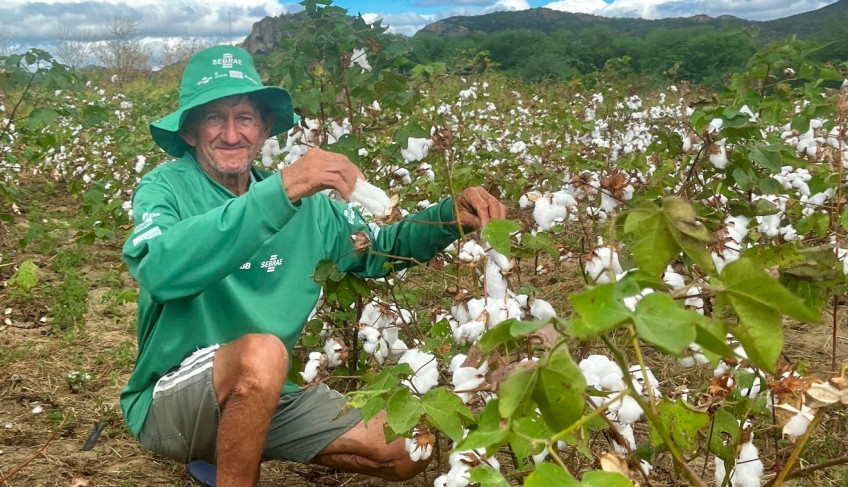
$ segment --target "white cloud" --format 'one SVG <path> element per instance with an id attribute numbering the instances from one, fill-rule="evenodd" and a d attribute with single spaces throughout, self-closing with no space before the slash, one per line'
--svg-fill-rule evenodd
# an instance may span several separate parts
<path id="1" fill-rule="evenodd" d="M 525 10 L 531 8 L 527 0 L 499 0 L 490 10 L 496 11 L 505 10 L 510 11 L 514 11 Z"/>
<path id="2" fill-rule="evenodd" d="M 5 0 L 0 6 L 0 19 L 22 19 L 16 22 L 4 22 L 0 30 L 5 36 L 25 45 L 30 42 L 46 42 L 56 39 L 64 29 L 87 33 L 95 38 L 102 38 L 107 30 L 106 26 L 110 20 L 120 17 L 129 19 L 138 23 L 138 28 L 144 35 L 156 37 L 173 36 L 228 36 L 231 30 L 235 40 L 240 41 L 249 33 L 254 23 L 267 16 L 275 16 L 285 12 L 287 8 L 275 0 L 191 0 L 174 2 L 169 0 L 137 0 L 132 2 L 114 0 L 49 0 L 37 2 L 26 2 L 18 0 Z"/>
<path id="3" fill-rule="evenodd" d="M 411 36 L 416 32 L 428 24 L 434 22 L 440 18 L 435 15 L 425 15 L 412 12 L 407 13 L 386 14 L 374 13 L 365 13 L 361 14 L 363 19 L 368 23 L 372 23 L 378 19 L 382 18 L 384 26 L 388 26 L 390 32 Z"/>
<path id="4" fill-rule="evenodd" d="M 649 19 L 676 17 L 689 17 L 700 14 L 716 17 L 724 15 L 731 15 L 750 20 L 771 20 L 819 9 L 832 3 L 836 0 L 614 0 L 610 5 L 601 0 L 560 0 L 544 5 L 545 8 L 576 13 L 586 13 L 609 17 L 639 17 Z"/>

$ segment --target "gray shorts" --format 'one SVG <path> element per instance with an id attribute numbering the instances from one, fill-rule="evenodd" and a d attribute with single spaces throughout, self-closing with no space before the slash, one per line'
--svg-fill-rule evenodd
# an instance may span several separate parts
<path id="1" fill-rule="evenodd" d="M 138 439 L 144 447 L 168 458 L 184 463 L 197 459 L 215 462 L 216 439 L 220 413 L 212 377 L 212 362 L 216 347 L 199 351 L 183 361 L 179 369 L 161 378 L 157 384 L 152 403 Z M 263 454 L 264 459 L 279 459 L 308 463 L 329 444 L 352 428 L 363 419 L 360 410 L 346 407 L 346 397 L 322 384 L 293 393 L 281 395 L 267 437 Z"/>

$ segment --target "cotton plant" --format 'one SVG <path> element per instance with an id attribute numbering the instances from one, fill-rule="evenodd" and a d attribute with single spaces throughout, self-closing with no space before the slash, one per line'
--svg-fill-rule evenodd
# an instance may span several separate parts
<path id="1" fill-rule="evenodd" d="M 759 452 L 757 448 L 753 443 L 754 436 L 751 430 L 752 426 L 751 422 L 746 420 L 742 427 L 742 435 L 748 439 L 741 443 L 738 448 L 738 453 L 736 457 L 734 466 L 730 472 L 729 477 L 731 487 L 760 487 L 764 470 L 764 466 L 759 456 Z M 717 456 L 715 458 L 715 483 L 719 486 L 724 485 L 723 483 L 727 473 L 725 462 Z"/>
<path id="2" fill-rule="evenodd" d="M 405 448 L 411 460 L 416 462 L 428 460 L 432 454 L 436 439 L 427 427 L 423 425 L 419 425 L 413 429 L 411 437 L 405 439 Z"/>
<path id="3" fill-rule="evenodd" d="M 615 441 L 613 446 L 619 453 L 626 454 L 636 448 L 635 436 L 633 426 L 643 415 L 642 409 L 633 397 L 626 395 L 619 397 L 620 393 L 626 389 L 623 372 L 614 361 L 603 355 L 591 355 L 580 361 L 578 366 L 585 379 L 588 386 L 610 394 L 606 396 L 593 396 L 589 398 L 595 409 L 607 404 L 606 415 L 617 431 L 627 444 L 622 445 Z M 637 388 L 634 392 L 642 396 L 646 396 L 649 388 L 654 399 L 662 396 L 657 379 L 647 367 L 643 376 L 642 367 L 637 365 L 629 368 L 628 373 Z M 647 386 L 644 380 L 646 375 L 648 379 Z"/>
<path id="4" fill-rule="evenodd" d="M 462 399 L 463 403 L 468 404 L 478 397 L 489 398 L 493 395 L 478 390 L 487 382 L 486 375 L 488 371 L 488 362 L 484 360 L 478 367 L 463 365 L 467 359 L 466 354 L 458 353 L 452 359 L 448 371 L 451 375 L 451 383 L 455 393 Z"/>
<path id="5" fill-rule="evenodd" d="M 422 395 L 437 385 L 439 381 L 439 375 L 438 364 L 434 355 L 422 351 L 416 348 L 411 348 L 405 352 L 398 361 L 399 364 L 408 364 L 413 372 L 412 376 L 408 379 L 403 379 L 402 384 L 408 388 L 413 392 Z"/>
<path id="6" fill-rule="evenodd" d="M 434 482 L 434 487 L 466 487 L 470 485 L 470 470 L 476 466 L 484 464 L 488 465 L 497 471 L 500 470 L 500 462 L 493 456 L 487 456 L 484 448 L 475 450 L 461 451 L 455 451 L 450 454 L 449 459 L 450 470 L 446 473 L 436 478 Z"/>
<path id="7" fill-rule="evenodd" d="M 372 300 L 365 305 L 358 323 L 359 328 L 358 336 L 362 343 L 363 351 L 373 356 L 378 363 L 382 364 L 387 359 L 405 351 L 409 348 L 404 341 L 399 338 L 399 328 L 406 323 L 410 323 L 413 317 L 412 313 L 393 304 L 387 304 L 377 300 Z"/>

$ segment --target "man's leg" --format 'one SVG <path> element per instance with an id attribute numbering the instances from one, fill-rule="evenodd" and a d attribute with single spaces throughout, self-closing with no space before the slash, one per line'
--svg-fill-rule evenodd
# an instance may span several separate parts
<path id="1" fill-rule="evenodd" d="M 411 460 L 405 448 L 404 438 L 399 439 L 387 444 L 383 429 L 386 422 L 386 413 L 382 410 L 366 424 L 362 421 L 331 443 L 312 459 L 313 463 L 346 472 L 360 473 L 378 477 L 392 481 L 400 481 L 410 479 L 424 470 L 430 460 L 416 462 Z"/>
<path id="2" fill-rule="evenodd" d="M 263 450 L 271 419 L 277 405 L 285 379 L 289 357 L 284 345 L 277 337 L 269 334 L 250 334 L 220 347 L 215 354 L 213 362 L 213 382 L 221 412 L 217 436 L 217 484 L 223 487 L 240 486 L 254 487 L 259 480 L 259 468 Z"/>

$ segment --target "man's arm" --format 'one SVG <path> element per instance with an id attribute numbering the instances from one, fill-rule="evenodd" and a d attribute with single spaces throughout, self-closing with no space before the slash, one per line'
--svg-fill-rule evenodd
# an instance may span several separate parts
<path id="1" fill-rule="evenodd" d="M 370 232 L 371 244 L 367 250 L 355 252 L 349 236 L 366 228 L 361 224 L 352 224 L 342 218 L 337 218 L 336 226 L 332 231 L 340 235 L 334 251 L 340 269 L 355 272 L 365 277 L 379 277 L 410 266 L 416 262 L 426 262 L 460 236 L 455 216 L 453 199 L 447 198 L 437 204 L 393 224 L 380 227 L 378 231 Z M 457 210 L 463 226 L 467 231 L 473 231 L 488 223 L 494 218 L 505 218 L 505 207 L 495 198 L 479 186 L 465 189 L 455 200 Z"/>
<path id="2" fill-rule="evenodd" d="M 136 228 L 123 247 L 123 256 L 131 274 L 159 302 L 196 295 L 233 272 L 256 252 L 260 246 L 282 228 L 297 211 L 286 197 L 279 179 L 272 177 L 252 185 L 247 193 L 203 214 L 184 218 L 180 215 L 178 199 L 169 184 L 159 178 L 154 177 L 138 186 L 133 198 L 133 211 Z"/>

